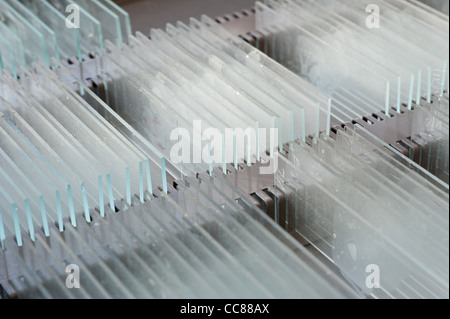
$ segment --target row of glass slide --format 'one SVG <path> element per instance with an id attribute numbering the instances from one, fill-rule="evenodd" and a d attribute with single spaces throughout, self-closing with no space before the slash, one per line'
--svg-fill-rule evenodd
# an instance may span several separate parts
<path id="1" fill-rule="evenodd" d="M 369 116 L 376 121 L 381 121 L 379 115 L 371 115 L 383 110 L 386 117 L 403 113 L 402 108 L 412 109 L 413 103 L 417 103 L 415 117 L 420 117 L 414 124 L 411 134 L 411 143 L 419 145 L 428 145 L 428 157 L 437 158 L 426 163 L 422 159 L 418 162 L 448 184 L 448 120 L 447 100 L 443 93 L 449 91 L 448 51 L 448 17 L 430 8 L 426 12 L 421 4 L 414 1 L 312 1 L 308 0 L 280 1 L 272 0 L 256 4 L 256 23 L 263 36 L 257 45 L 272 57 L 321 91 L 332 98 L 332 113 L 342 122 L 348 122 L 363 116 Z M 419 116 L 423 113 L 424 108 L 432 112 L 444 112 L 435 123 L 433 115 L 428 121 Z M 432 97 L 435 92 L 438 98 L 434 101 Z"/>
<path id="2" fill-rule="evenodd" d="M 101 51 L 105 40 L 126 42 L 131 34 L 131 27 L 129 15 L 111 0 L 0 0 L 0 69 L 6 69 L 17 78 L 22 74 L 21 67 L 30 66 L 33 61 L 41 61 L 49 67 L 52 56 L 57 59 L 66 59 L 70 57 L 76 57 L 79 61 L 83 61 L 83 56 L 99 48 Z"/>
<path id="3" fill-rule="evenodd" d="M 274 1 L 256 4 L 257 26 L 268 35 L 263 42 L 269 57 L 206 16 L 150 32 L 150 38 L 140 33 L 120 38 L 118 32 L 98 42 L 85 42 L 84 52 L 96 51 L 96 72 L 105 89 L 105 102 L 65 68 L 56 55 L 50 54 L 48 62 L 36 56 L 15 69 L 4 68 L 0 81 L 0 250 L 0 284 L 20 297 L 39 298 L 227 297 L 286 298 L 448 298 L 449 245 L 448 130 L 448 55 L 448 19 L 411 1 L 376 2 L 391 21 L 408 20 L 408 28 L 393 22 L 373 34 L 350 19 L 367 15 L 359 3 L 344 0 L 339 8 L 326 1 Z M 428 168 L 424 168 L 358 125 L 332 130 L 333 125 L 382 110 L 380 121 L 389 121 L 406 112 L 414 112 L 410 139 L 426 146 Z M 265 168 L 249 179 L 270 179 L 286 200 L 286 205 L 275 204 L 275 222 L 225 177 L 255 165 Z M 67 269 L 69 265 L 78 267 L 83 278 L 80 289 L 67 289 Z M 413 34 L 406 59 L 396 41 Z M 403 85 L 396 75 L 415 75 L 420 68 L 425 78 L 411 76 L 410 86 Z M 59 8 L 51 1 L 22 1 L 29 10 L 43 3 Z M 86 11 L 109 1 L 79 2 Z M 440 68 L 439 80 L 427 79 L 427 69 Z M 397 95 L 384 90 L 389 82 L 398 83 Z M 26 43 L 29 32 L 10 31 Z M 9 11 L 19 1 L 0 1 Z M 80 33 L 80 43 L 93 39 Z M 171 187 L 175 179 L 178 185 L 177 192 Z M 281 214 L 288 218 L 279 226 Z M 371 276 L 372 269 L 379 274 L 378 278 Z M 301 68 L 311 62 L 308 72 Z"/>
<path id="4" fill-rule="evenodd" d="M 424 179 L 410 169 L 406 170 L 377 147 L 369 139 L 357 135 L 357 141 L 367 140 L 364 153 L 356 143 L 354 137 L 341 140 L 345 132 L 338 132 L 338 141 L 327 139 L 328 122 L 325 114 L 325 128 L 314 111 L 319 109 L 312 96 L 309 103 L 280 103 L 285 108 L 297 104 L 290 112 L 296 112 L 297 105 L 306 106 L 292 116 L 287 112 L 283 117 L 282 108 L 273 103 L 289 96 L 289 85 L 300 83 L 291 74 L 242 41 L 235 38 L 222 27 L 207 17 L 203 17 L 202 22 L 192 19 L 189 26 L 179 22 L 177 26 L 167 25 L 167 32 L 152 29 L 151 40 L 140 34 L 130 40 L 130 46 L 120 50 L 107 43 L 100 73 L 110 85 L 109 101 L 122 116 L 150 140 L 158 141 L 162 152 L 169 154 L 170 149 L 164 150 L 164 145 L 171 145 L 170 141 L 161 139 L 157 132 L 168 129 L 162 138 L 170 136 L 170 130 L 185 127 L 193 120 L 201 118 L 206 127 L 227 127 L 226 120 L 237 123 L 231 116 L 241 111 L 252 118 L 244 126 L 255 122 L 270 124 L 270 115 L 264 123 L 264 108 L 254 111 L 247 101 L 257 101 L 271 111 L 279 110 L 273 123 L 282 122 L 279 126 L 280 144 L 288 142 L 291 134 L 297 142 L 289 145 L 287 156 L 280 156 L 274 184 L 289 198 L 288 213 L 296 215 L 294 225 L 285 225 L 289 229 L 293 229 L 337 265 L 344 276 L 357 286 L 358 290 L 376 297 L 441 297 L 446 295 L 447 288 L 446 277 L 448 261 L 448 184 L 427 172 Z M 445 112 L 449 100 L 443 93 L 434 103 L 433 107 L 414 105 L 416 113 L 411 134 L 423 137 L 425 132 L 433 132 L 436 145 L 442 155 L 436 159 L 448 174 L 448 116 Z M 365 268 L 372 264 L 380 266 L 385 274 L 381 289 L 367 289 Z M 230 85 L 240 96 L 249 98 L 221 108 L 220 99 L 234 99 Z M 321 96 L 304 82 L 300 87 L 296 87 L 296 94 Z M 214 96 L 214 109 L 209 108 L 207 97 L 191 100 L 199 87 L 203 94 Z M 436 251 L 419 248 L 431 241 L 436 244 Z M 419 172 L 424 171 L 400 155 L 395 155 Z M 189 176 L 197 171 L 194 166 L 183 163 L 183 171 L 192 170 Z M 305 144 L 305 135 L 314 137 L 313 148 Z M 250 153 L 246 164 L 257 162 L 255 153 Z M 306 114 L 306 127 L 302 121 L 302 113 Z M 395 116 L 396 107 L 389 110 Z M 205 100 L 206 107 L 198 106 Z M 147 122 L 155 125 L 155 131 Z M 431 230 L 436 225 L 440 230 Z M 403 105 L 402 112 L 408 111 Z"/>
<path id="5" fill-rule="evenodd" d="M 422 95 L 430 102 L 432 93 L 437 91 L 441 97 L 445 89 L 448 93 L 448 73 L 449 41 L 448 17 L 438 12 L 427 12 L 417 5 L 416 1 L 396 1 L 298 0 L 286 1 L 268 0 L 264 3 L 256 2 L 256 29 L 267 35 L 261 48 L 276 60 L 329 96 L 333 98 L 333 112 L 343 122 L 384 110 L 387 116 L 394 105 L 399 113 L 401 105 L 406 102 L 410 110 L 413 100 L 419 100 Z"/>

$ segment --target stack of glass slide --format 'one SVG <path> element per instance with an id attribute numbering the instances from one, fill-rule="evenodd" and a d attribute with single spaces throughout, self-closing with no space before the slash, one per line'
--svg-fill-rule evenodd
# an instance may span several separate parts
<path id="1" fill-rule="evenodd" d="M 312 147 L 299 141 L 290 144 L 288 157 L 280 157 L 279 169 L 276 174 L 276 185 L 286 194 L 291 211 L 295 216 L 295 225 L 290 226 L 302 237 L 336 265 L 344 276 L 363 293 L 378 298 L 448 298 L 449 252 L 449 201 L 448 192 L 444 192 L 396 161 L 387 153 L 370 143 L 356 126 L 355 130 L 338 130 L 336 140 L 330 138 L 324 134 L 314 139 Z M 379 271 L 380 281 L 376 287 L 367 285 L 367 271 L 374 267 Z"/>
<path id="2" fill-rule="evenodd" d="M 103 82 L 108 83 L 106 98 L 110 106 L 134 128 L 154 145 L 174 164 L 180 165 L 185 176 L 208 170 L 211 164 L 220 165 L 226 174 L 226 164 L 232 164 L 238 170 L 240 165 L 250 165 L 261 161 L 260 153 L 269 151 L 272 159 L 276 150 L 284 154 L 283 144 L 298 138 L 305 140 L 317 130 L 324 130 L 337 122 L 332 122 L 328 110 L 329 100 L 310 85 L 250 45 L 235 37 L 210 18 L 204 16 L 201 22 L 192 18 L 189 26 L 180 22 L 175 26 L 169 24 L 166 31 L 151 29 L 151 39 L 138 32 L 136 37 L 130 36 L 128 45 L 122 45 L 122 50 L 106 40 L 104 55 L 97 60 L 99 76 Z"/>
<path id="3" fill-rule="evenodd" d="M 264 3 L 256 2 L 256 29 L 267 35 L 264 45 L 270 56 L 312 84 L 333 99 L 332 113 L 344 122 L 384 110 L 388 117 L 393 105 L 399 114 L 402 103 L 407 102 L 410 109 L 412 100 L 419 101 L 421 96 L 430 97 L 432 93 L 440 93 L 444 87 L 448 91 L 448 81 L 449 33 L 449 18 L 436 11 L 426 11 L 418 1 L 348 0 L 268 0 Z"/>
<path id="4" fill-rule="evenodd" d="M 347 121 L 384 110 L 387 116 L 405 106 L 411 111 L 414 105 L 411 141 L 426 145 L 420 161 L 426 161 L 428 170 L 443 181 L 438 186 L 397 164 L 370 140 L 380 142 L 356 124 L 354 129 L 338 130 L 335 141 L 326 135 L 316 136 L 311 147 L 299 142 L 290 144 L 288 157 L 281 157 L 283 169 L 278 169 L 276 185 L 285 189 L 295 210 L 295 230 L 333 262 L 348 279 L 360 290 L 375 297 L 414 298 L 449 298 L 448 275 L 449 260 L 448 220 L 448 19 L 425 11 L 415 4 L 404 1 L 268 1 L 256 5 L 257 29 L 266 31 L 265 48 L 272 57 L 333 98 L 332 113 L 340 119 Z M 373 266 L 380 270 L 381 280 L 379 289 L 368 289 L 364 269 Z M 380 8 L 380 28 L 369 28 L 366 24 L 368 14 L 365 9 L 370 4 Z"/>
<path id="5" fill-rule="evenodd" d="M 317 119 L 314 115 L 315 104 L 312 98 L 309 104 L 296 103 L 305 107 L 306 121 L 312 125 L 305 129 L 289 122 L 276 128 L 292 127 L 288 134 L 280 133 L 283 144 L 292 135 L 304 148 L 289 148 L 287 158 L 280 155 L 281 167 L 277 169 L 275 185 L 285 190 L 285 194 L 290 200 L 290 213 L 295 215 L 295 231 L 313 245 L 335 264 L 346 278 L 362 293 L 376 297 L 447 297 L 448 292 L 448 186 L 437 187 L 408 168 L 401 165 L 382 149 L 377 147 L 359 134 L 369 134 L 361 128 L 354 133 L 338 132 L 338 141 L 317 139 L 322 125 L 313 126 Z M 242 117 L 233 120 L 234 111 L 229 108 L 219 112 L 222 98 L 235 99 L 234 90 L 227 94 L 228 85 L 235 85 L 241 96 L 251 96 L 274 112 L 276 104 L 269 104 L 278 92 L 269 89 L 262 80 L 271 80 L 268 75 L 279 74 L 272 82 L 290 79 L 290 73 L 285 71 L 258 52 L 236 39 L 233 46 L 229 33 L 204 16 L 202 23 L 192 18 L 190 27 L 180 23 L 175 27 L 168 24 L 167 31 L 151 30 L 151 40 L 141 34 L 130 38 L 130 46 L 120 50 L 108 42 L 100 67 L 101 73 L 110 85 L 109 99 L 114 108 L 134 127 L 150 140 L 161 145 L 174 145 L 166 138 L 175 127 L 181 129 L 193 119 L 199 119 L 214 127 L 226 127 L 227 116 L 234 123 Z M 375 264 L 384 276 L 378 289 L 369 289 L 366 283 L 367 269 Z M 200 104 L 210 101 L 205 97 L 190 101 L 191 97 L 201 93 L 216 97 L 214 112 Z M 264 123 L 264 113 L 262 108 L 258 113 L 251 111 L 247 115 L 253 116 L 247 124 L 255 122 Z M 316 136 L 312 149 L 302 141 L 302 130 Z M 441 144 L 443 154 L 435 160 L 445 162 L 445 139 L 435 137 Z M 158 133 L 164 128 L 169 130 L 162 141 Z M 349 140 L 341 140 L 350 133 L 357 135 Z M 238 107 L 235 112 L 251 110 L 247 107 Z M 424 132 L 416 123 L 413 130 Z M 283 121 L 284 116 L 280 113 L 275 116 Z M 445 104 L 446 94 L 439 98 Z M 432 244 L 434 249 L 421 248 Z M 309 86 L 302 84 L 300 92 Z M 157 125 L 154 131 L 149 122 Z M 256 90 L 257 85 L 267 89 Z M 444 135 L 445 127 L 438 131 Z M 283 104 L 285 109 L 293 104 Z M 237 61 L 242 62 L 236 70 Z M 161 152 L 169 152 L 161 147 Z M 287 85 L 284 92 L 289 92 Z M 437 169 L 442 167 L 435 163 Z"/>
<path id="6" fill-rule="evenodd" d="M 9 282 L 21 298 L 276 298 L 353 298 L 357 296 L 344 282 L 321 264 L 303 247 L 280 228 L 223 180 L 219 178 L 212 180 L 206 174 L 206 179 L 178 192 L 176 198 L 169 196 L 132 207 L 125 212 L 115 215 L 109 214 L 104 218 L 94 217 L 95 224 L 80 223 L 76 231 L 67 231 L 62 238 L 52 227 L 52 234 L 46 241 L 39 235 L 33 245 L 27 241 L 22 250 L 9 249 L 3 266 L 11 272 Z M 83 279 L 79 289 L 66 289 L 66 266 L 80 268 Z M 229 192 L 243 199 L 239 205 L 234 199 L 225 197 L 224 193 Z"/>
<path id="7" fill-rule="evenodd" d="M 21 297 L 301 297 L 448 298 L 449 235 L 448 152 L 448 90 L 445 85 L 448 64 L 440 67 L 439 80 L 434 80 L 432 71 L 440 62 L 449 45 L 440 27 L 449 23 L 410 2 L 393 1 L 384 13 L 396 21 L 403 8 L 413 31 L 393 23 L 372 39 L 367 40 L 358 24 L 360 3 L 328 10 L 332 18 L 315 16 L 315 7 L 328 5 L 327 1 L 270 2 L 270 6 L 257 3 L 258 23 L 272 34 L 265 42 L 268 52 L 289 69 L 229 32 L 207 16 L 150 32 L 151 40 L 143 34 L 121 38 L 117 36 L 122 27 L 106 32 L 90 14 L 109 1 L 79 1 L 83 8 L 82 17 L 90 29 L 89 35 L 80 30 L 77 52 L 84 48 L 100 53 L 95 60 L 98 76 L 105 85 L 105 103 L 65 68 L 56 56 L 13 66 L 16 73 L 7 67 L 0 79 L 0 205 L 1 277 Z M 415 113 L 410 139 L 426 146 L 422 154 L 430 173 L 397 152 L 358 125 L 331 132 L 331 126 L 385 109 L 388 116 L 404 103 Z M 243 194 L 223 176 L 252 165 L 261 165 L 260 174 L 248 178 L 273 179 L 273 185 L 286 197 L 287 224 L 279 226 L 254 205 L 250 194 Z M 66 267 L 78 267 L 88 278 L 80 289 L 71 290 L 66 287 Z M 52 0 L 27 2 L 28 9 L 38 16 L 41 4 L 60 12 L 73 2 Z M 30 32 L 18 33 L 7 24 L 6 48 L 18 49 L 10 42 L 23 43 Z M 425 79 L 412 77 L 406 90 L 401 79 L 422 68 Z M 397 96 L 384 89 L 392 77 L 398 82 Z M 418 40 L 402 41 L 403 37 L 414 32 L 427 44 L 425 50 Z M 322 261 L 290 236 L 288 232 L 305 241 Z M 0 0 L 15 18 L 12 1 Z M 398 55 L 404 45 L 410 53 L 407 59 Z M 171 192 L 171 181 L 177 179 L 178 190 Z M 376 47 L 384 38 L 388 49 Z M 8 50 L 10 58 L 21 58 Z M 339 32 L 346 41 L 338 42 Z M 24 61 L 28 51 L 23 48 Z"/>
<path id="8" fill-rule="evenodd" d="M 269 142 L 274 141 L 280 148 L 283 143 L 299 138 L 305 141 L 308 136 L 327 129 L 335 123 L 342 123 L 343 119 L 335 107 L 336 100 L 327 98 L 308 83 L 287 70 L 207 17 L 202 17 L 202 22 L 192 19 L 189 26 L 180 23 L 175 27 L 169 24 L 166 33 L 160 30 L 151 30 L 151 40 L 139 33 L 134 37 L 130 37 L 130 43 L 121 50 L 110 43 L 106 44 L 106 53 L 99 62 L 98 70 L 104 83 L 108 83 L 107 101 L 131 125 L 154 144 L 167 157 L 182 165 L 186 174 L 209 168 L 198 164 L 193 164 L 194 154 L 212 153 L 211 162 L 221 165 L 226 173 L 225 163 L 233 163 L 238 170 L 238 163 L 242 158 L 248 163 L 259 159 L 259 151 L 273 149 Z M 267 136 L 250 136 L 259 139 L 255 147 L 249 149 L 239 145 L 234 145 L 232 138 L 225 136 L 225 129 L 230 128 L 254 128 L 253 132 L 258 132 L 258 128 L 267 128 L 266 133 L 275 128 L 279 138 Z M 448 179 L 438 179 L 416 163 L 410 161 L 397 151 L 386 145 L 393 153 L 426 178 L 432 180 L 448 191 Z M 172 153 L 174 140 L 190 137 L 187 141 L 187 158 L 178 157 Z M 217 128 L 221 136 L 212 137 L 211 149 L 194 141 L 203 138 L 208 139 L 200 129 Z M 447 73 L 441 71 L 439 100 L 445 102 L 443 84 Z M 416 106 L 411 97 L 412 88 L 409 93 L 407 107 L 411 109 Z M 358 104 L 345 104 L 351 108 L 356 105 L 365 106 L 365 101 L 358 101 Z M 421 91 L 414 93 L 416 100 L 421 100 Z M 448 164 L 444 151 L 441 159 Z M 392 115 L 394 111 L 390 106 L 388 114 Z M 432 95 L 427 94 L 426 99 L 431 101 Z M 199 162 L 204 162 L 205 155 Z"/>
<path id="9" fill-rule="evenodd" d="M 49 66 L 51 58 L 66 59 L 73 57 L 82 62 L 84 57 L 98 48 L 103 49 L 105 40 L 127 42 L 132 30 L 128 13 L 124 11 L 111 0 L 81 0 L 77 1 L 67 0 L 0 0 L 0 69 L 6 69 L 17 78 L 20 74 L 21 67 L 30 67 L 32 62 L 40 61 Z M 79 21 L 70 15 L 79 10 Z M 102 54 L 98 50 L 95 54 Z"/>
<path id="10" fill-rule="evenodd" d="M 6 138 L 2 138 L 2 153 L 7 160 L 2 166 L 2 210 L 0 226 L 6 264 L 1 268 L 8 271 L 8 282 L 21 297 L 233 297 L 357 297 L 346 284 L 333 274 L 241 194 L 229 197 L 223 195 L 235 192 L 220 175 L 213 181 L 219 185 L 202 183 L 200 189 L 193 184 L 185 193 L 177 192 L 177 202 L 169 196 L 153 200 L 151 181 L 159 180 L 167 194 L 167 182 L 163 155 L 153 145 L 165 152 L 170 150 L 163 130 L 158 126 L 149 140 L 150 144 L 118 117 L 86 87 L 69 73 L 57 60 L 52 59 L 53 72 L 43 64 L 32 63 L 32 72 L 22 67 L 20 83 L 5 71 L 2 78 L 2 116 Z M 264 117 L 251 118 L 235 106 L 233 111 L 243 118 L 240 124 L 271 125 L 281 130 L 280 116 L 271 107 L 283 115 L 288 127 L 293 128 L 294 113 L 273 98 L 267 106 L 241 89 L 234 102 L 246 103 L 256 115 L 261 109 Z M 70 291 L 64 285 L 65 271 L 69 261 L 83 267 L 92 282 L 83 289 Z M 318 107 L 290 84 L 291 95 L 310 103 L 311 112 L 306 114 L 316 119 Z M 204 68 L 210 77 L 230 90 L 230 85 L 216 70 Z M 148 108 L 148 121 L 154 126 L 158 110 L 165 117 L 163 110 Z M 211 88 L 206 93 L 198 92 L 200 100 L 221 96 Z M 170 115 L 179 117 L 179 123 L 189 125 L 180 109 L 172 109 Z M 114 95 L 126 94 L 112 83 L 108 88 L 112 101 Z M 261 150 L 277 147 L 279 140 L 272 136 L 269 143 L 262 145 Z M 122 52 L 107 41 L 111 51 L 100 63 L 107 61 L 112 54 Z M 305 109 L 298 107 L 295 116 L 305 121 Z M 280 66 L 263 57 L 278 72 L 288 72 Z M 131 230 L 127 221 L 143 228 L 138 234 Z M 129 102 L 129 117 L 139 114 Z M 211 125 L 219 124 L 218 115 L 212 123 L 205 117 L 205 123 Z M 116 205 L 122 208 L 121 216 L 113 214 Z M 248 92 L 264 92 L 248 84 Z M 189 249 L 205 258 L 198 262 Z M 73 89 L 60 81 L 61 77 L 73 84 Z M 233 103 L 222 97 L 223 104 L 232 107 Z M 204 172 L 205 168 L 193 166 L 196 172 Z M 238 158 L 236 142 L 232 158 Z M 258 81 L 263 88 L 270 88 L 266 82 Z M 326 113 L 321 110 L 322 122 L 326 122 Z M 164 236 L 173 226 L 176 233 Z M 129 138 L 143 153 L 123 138 Z M 285 141 L 294 137 L 290 131 Z M 144 175 L 149 186 L 144 189 Z M 113 199 L 123 199 L 119 206 Z M 230 120 L 221 127 L 232 126 Z M 254 149 L 251 161 L 256 161 Z M 242 198 L 238 205 L 235 198 Z M 122 137 L 112 125 L 120 130 Z M 235 114 L 232 120 L 240 119 Z"/>
<path id="11" fill-rule="evenodd" d="M 71 225 L 76 228 L 81 221 L 77 213 L 82 213 L 82 219 L 90 223 L 92 210 L 97 208 L 101 216 L 116 211 L 116 205 L 125 207 L 133 205 L 135 201 L 142 202 L 152 193 L 152 183 L 161 184 L 166 175 L 161 155 L 143 140 L 139 150 L 115 128 L 93 109 L 95 101 L 101 102 L 91 91 L 82 91 L 93 101 L 90 105 L 73 90 L 62 83 L 56 75 L 45 66 L 35 66 L 35 70 L 32 74 L 27 69 L 22 70 L 25 77 L 19 82 L 5 72 L 0 79 L 0 217 L 0 242 L 5 250 L 6 229 L 13 230 L 16 243 L 19 247 L 23 245 L 23 237 L 29 237 L 34 241 L 36 232 L 42 231 L 46 237 L 50 236 L 50 228 L 55 227 L 61 232 L 73 230 L 64 226 L 65 220 L 70 220 Z M 135 131 L 129 130 L 128 135 L 139 138 Z"/>

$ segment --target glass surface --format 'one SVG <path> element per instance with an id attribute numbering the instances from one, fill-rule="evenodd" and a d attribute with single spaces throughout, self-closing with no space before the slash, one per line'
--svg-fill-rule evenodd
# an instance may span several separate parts
<path id="1" fill-rule="evenodd" d="M 77 57 L 80 62 L 82 59 L 82 53 L 80 45 L 80 33 L 78 28 L 69 28 L 65 27 L 66 19 L 66 13 L 58 10 L 45 0 L 20 0 L 21 3 L 30 11 L 34 14 L 49 28 L 54 32 L 56 39 L 60 56 L 62 58 Z"/>
<path id="2" fill-rule="evenodd" d="M 6 2 L 2 1 L 0 4 L 0 20 L 4 24 L 21 39 L 25 56 L 25 60 L 27 64 L 31 64 L 34 61 L 42 61 L 48 65 L 49 58 L 45 41 L 43 34 L 24 17 Z"/>
<path id="3" fill-rule="evenodd" d="M 59 60 L 60 58 L 58 45 L 56 37 L 55 31 L 51 29 L 37 16 L 29 9 L 20 2 L 16 0 L 7 0 L 8 4 L 14 8 L 19 13 L 32 25 L 43 35 L 45 42 L 49 60 L 45 61 L 49 67 L 50 59 L 54 57 Z"/>

